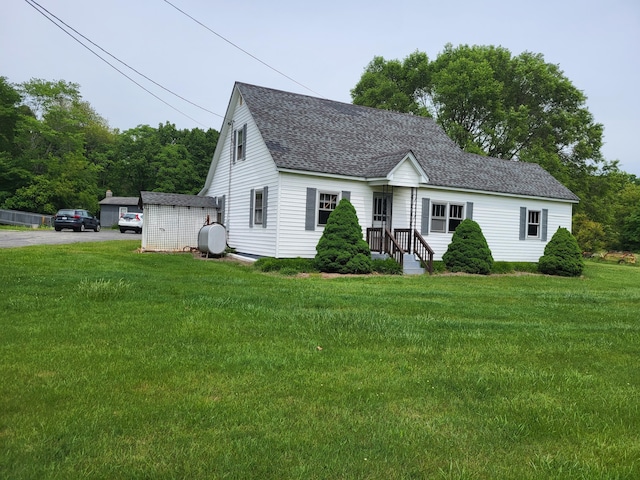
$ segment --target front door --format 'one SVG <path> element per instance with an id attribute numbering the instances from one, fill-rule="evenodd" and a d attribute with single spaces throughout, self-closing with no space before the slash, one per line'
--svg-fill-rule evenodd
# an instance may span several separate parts
<path id="1" fill-rule="evenodd" d="M 374 192 L 373 201 L 373 221 L 372 226 L 375 228 L 380 228 L 384 229 L 387 228 L 391 231 L 392 213 L 392 193 Z"/>

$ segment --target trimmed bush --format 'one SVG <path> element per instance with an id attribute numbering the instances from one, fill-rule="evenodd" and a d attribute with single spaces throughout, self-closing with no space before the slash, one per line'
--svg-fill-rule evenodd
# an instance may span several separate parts
<path id="1" fill-rule="evenodd" d="M 560 226 L 546 246 L 543 256 L 539 258 L 538 267 L 539 272 L 551 275 L 564 276 L 580 276 L 584 268 L 584 263 L 581 251 L 575 238 L 567 229 Z"/>
<path id="2" fill-rule="evenodd" d="M 511 262 L 502 261 L 498 262 L 494 262 L 492 266 L 491 273 L 494 274 L 510 274 L 518 272 L 527 273 L 538 273 L 538 264 L 534 262 Z"/>
<path id="3" fill-rule="evenodd" d="M 313 259 L 301 258 L 302 257 L 277 259 L 270 257 L 265 257 L 257 260 L 254 264 L 255 268 L 263 272 L 279 272 L 284 275 L 290 275 L 300 273 L 305 273 L 316 272 L 317 270 Z"/>
<path id="4" fill-rule="evenodd" d="M 316 247 L 317 253 L 315 259 L 316 266 L 320 271 L 345 274 L 356 273 L 372 273 L 372 261 L 369 247 L 363 237 L 355 209 L 347 199 L 342 199 L 329 217 L 323 233 Z"/>
<path id="5" fill-rule="evenodd" d="M 465 219 L 459 224 L 454 233 L 450 244 L 442 259 L 448 270 L 452 272 L 462 272 L 474 274 L 482 274 L 486 275 L 490 273 L 493 263 L 492 255 L 485 238 L 478 223 L 469 219 Z"/>

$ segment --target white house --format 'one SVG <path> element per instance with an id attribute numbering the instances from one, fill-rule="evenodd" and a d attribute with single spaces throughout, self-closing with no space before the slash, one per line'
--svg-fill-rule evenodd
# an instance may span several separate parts
<path id="1" fill-rule="evenodd" d="M 560 227 L 571 228 L 572 205 L 580 199 L 537 164 L 497 159 L 463 152 L 432 119 L 343 103 L 236 82 L 205 184 L 199 195 L 214 198 L 220 221 L 227 227 L 228 245 L 241 253 L 279 258 L 316 256 L 315 248 L 328 217 L 341 198 L 348 198 L 355 208 L 365 237 L 377 251 L 387 230 L 405 252 L 412 252 L 417 236 L 425 240 L 438 260 L 446 250 L 456 226 L 467 217 L 479 222 L 495 260 L 514 261 L 538 261 L 551 235 Z"/>

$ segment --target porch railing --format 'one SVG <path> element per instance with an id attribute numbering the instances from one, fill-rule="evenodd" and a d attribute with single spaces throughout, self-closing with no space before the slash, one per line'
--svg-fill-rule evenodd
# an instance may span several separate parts
<path id="1" fill-rule="evenodd" d="M 366 233 L 366 239 L 372 252 L 386 253 L 397 261 L 401 266 L 403 263 L 404 253 L 413 251 L 413 252 L 427 268 L 429 274 L 433 274 L 433 262 L 434 252 L 419 232 L 415 228 L 412 235 L 411 229 L 394 229 L 393 233 L 387 228 L 367 228 Z M 413 238 L 413 249 L 412 246 L 412 236 Z"/>
<path id="2" fill-rule="evenodd" d="M 366 233 L 366 240 L 372 252 L 383 253 L 383 228 L 367 228 Z"/>
<path id="3" fill-rule="evenodd" d="M 393 235 L 397 241 L 402 247 L 405 252 L 411 252 L 411 230 L 407 228 L 406 229 L 402 228 L 403 229 L 393 229 Z"/>
<path id="4" fill-rule="evenodd" d="M 414 249 L 413 247 L 414 254 L 418 256 L 423 264 L 425 264 L 430 275 L 433 274 L 433 262 L 434 252 L 419 232 L 418 230 L 414 230 Z"/>
<path id="5" fill-rule="evenodd" d="M 384 245 L 384 253 L 386 253 L 396 260 L 397 263 L 403 266 L 403 263 L 405 251 L 395 237 L 388 228 L 385 228 Z"/>

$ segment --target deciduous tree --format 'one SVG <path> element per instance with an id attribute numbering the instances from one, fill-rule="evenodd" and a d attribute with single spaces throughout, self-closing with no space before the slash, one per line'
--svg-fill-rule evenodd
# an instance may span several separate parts
<path id="1" fill-rule="evenodd" d="M 527 52 L 514 56 L 504 47 L 463 45 L 456 47 L 448 44 L 435 60 L 430 62 L 424 53 L 414 52 L 402 61 L 374 57 L 352 92 L 353 103 L 421 115 L 432 115 L 452 139 L 467 151 L 508 159 L 522 159 L 535 162 L 541 149 L 563 164 L 572 163 L 597 162 L 601 160 L 602 126 L 596 123 L 587 108 L 585 95 L 573 85 L 557 65 L 545 62 L 542 55 Z"/>

